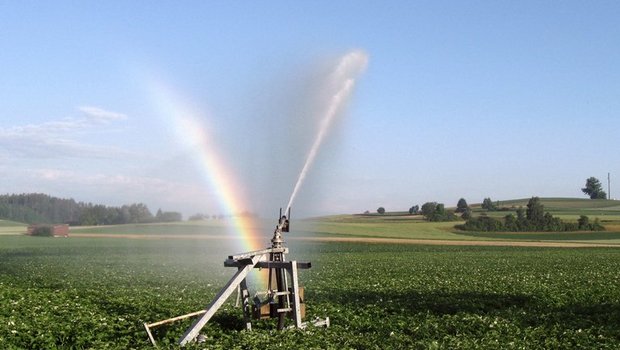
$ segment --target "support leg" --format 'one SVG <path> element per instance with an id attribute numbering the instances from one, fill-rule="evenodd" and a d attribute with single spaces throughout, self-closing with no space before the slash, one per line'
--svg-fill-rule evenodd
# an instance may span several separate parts
<path id="1" fill-rule="evenodd" d="M 300 302 L 299 290 L 298 275 L 297 265 L 296 261 L 291 261 L 290 270 L 293 288 L 293 316 L 295 321 L 295 325 L 298 329 L 302 327 L 301 313 Z"/>
<path id="2" fill-rule="evenodd" d="M 239 268 L 237 272 L 225 286 L 216 296 L 216 297 L 206 308 L 206 313 L 196 320 L 181 338 L 178 343 L 182 346 L 195 339 L 200 331 L 209 320 L 235 290 L 240 283 L 244 280 L 247 275 L 254 267 L 260 259 L 260 256 L 253 256 L 250 263 Z"/>
<path id="3" fill-rule="evenodd" d="M 246 325 L 246 330 L 251 331 L 252 326 L 251 325 L 251 311 L 250 296 L 247 285 L 246 279 L 243 279 L 239 286 L 239 294 L 241 295 L 242 307 L 243 307 L 244 321 Z"/>
<path id="4" fill-rule="evenodd" d="M 286 287 L 284 284 L 284 269 L 278 268 L 275 271 L 277 283 L 277 292 L 286 292 Z M 283 330 L 285 325 L 286 317 L 286 312 L 278 312 L 278 323 L 277 330 Z M 285 309 L 285 295 L 277 295 L 278 309 Z"/>
<path id="5" fill-rule="evenodd" d="M 237 288 L 237 293 L 235 303 L 235 307 L 239 307 L 240 306 L 241 292 L 241 288 L 239 285 Z"/>

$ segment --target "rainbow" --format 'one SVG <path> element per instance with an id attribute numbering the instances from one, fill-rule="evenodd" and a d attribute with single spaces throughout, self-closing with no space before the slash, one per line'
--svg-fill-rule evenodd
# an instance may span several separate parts
<path id="1" fill-rule="evenodd" d="M 247 251 L 257 250 L 265 247 L 269 243 L 256 231 L 259 226 L 252 217 L 241 214 L 249 208 L 243 208 L 248 202 L 245 198 L 241 185 L 229 169 L 217 148 L 213 143 L 205 123 L 204 113 L 200 112 L 197 108 L 192 108 L 192 104 L 187 101 L 162 81 L 150 79 L 148 86 L 150 94 L 154 104 L 163 117 L 173 128 L 177 139 L 193 152 L 198 166 L 204 178 L 215 194 L 222 211 L 231 216 L 232 220 L 231 226 L 241 243 L 240 249 Z"/>

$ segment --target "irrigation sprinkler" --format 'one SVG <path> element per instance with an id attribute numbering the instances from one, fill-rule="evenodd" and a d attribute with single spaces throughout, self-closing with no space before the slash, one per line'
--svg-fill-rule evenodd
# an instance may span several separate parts
<path id="1" fill-rule="evenodd" d="M 286 255 L 290 251 L 285 247 L 282 233 L 289 232 L 290 226 L 290 206 L 287 215 L 282 215 L 282 208 L 271 242 L 271 246 L 267 248 L 228 256 L 224 262 L 224 266 L 238 268 L 236 272 L 205 309 L 160 321 L 143 324 L 152 345 L 157 346 L 156 342 L 151 330 L 155 327 L 192 317 L 199 316 L 178 341 L 179 345 L 183 346 L 190 342 L 196 341 L 200 332 L 206 324 L 233 293 L 238 290 L 238 300 L 241 299 L 246 330 L 251 331 L 252 327 L 252 319 L 262 319 L 277 318 L 277 330 L 293 328 L 304 328 L 310 323 L 301 321 L 305 315 L 304 289 L 299 285 L 298 276 L 298 270 L 311 268 L 311 262 L 298 262 L 294 260 L 286 260 Z M 266 292 L 257 292 L 251 301 L 246 276 L 255 268 L 268 269 L 268 287 Z M 310 325 L 329 327 L 329 317 L 313 320 Z M 294 324 L 287 327 L 286 322 L 288 317 L 293 318 Z M 260 295 L 264 297 L 261 301 Z"/>

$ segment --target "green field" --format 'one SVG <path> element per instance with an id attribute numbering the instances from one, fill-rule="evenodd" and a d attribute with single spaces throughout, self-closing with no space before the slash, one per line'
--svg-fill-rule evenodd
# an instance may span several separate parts
<path id="1" fill-rule="evenodd" d="M 20 234 L 26 232 L 26 225 L 24 224 L 6 220 L 0 220 L 0 235 L 13 235 Z"/>
<path id="2" fill-rule="evenodd" d="M 367 215 L 342 215 L 320 218 L 312 222 L 314 231 L 335 235 L 344 235 L 360 237 L 378 237 L 441 240 L 487 240 L 545 242 L 563 242 L 611 244 L 620 245 L 620 201 L 559 198 L 542 198 L 541 202 L 550 213 L 567 221 L 577 221 L 580 215 L 587 215 L 593 220 L 597 217 L 605 226 L 607 230 L 603 232 L 537 233 L 474 233 L 455 230 L 453 225 L 463 222 L 428 222 L 418 215 L 413 216 L 403 212 L 391 213 L 384 215 L 373 214 Z M 529 199 L 499 201 L 499 208 L 508 208 L 516 210 L 520 206 L 525 207 Z M 499 211 L 487 212 L 474 205 L 474 215 L 484 214 L 492 217 L 501 218 L 515 211 Z"/>
<path id="3" fill-rule="evenodd" d="M 306 290 L 307 319 L 330 317 L 332 327 L 277 332 L 272 321 L 255 322 L 252 332 L 243 331 L 242 311 L 229 301 L 204 328 L 207 343 L 188 346 L 197 349 L 289 349 L 293 348 L 324 349 L 480 349 L 620 348 L 620 236 L 613 218 L 606 223 L 612 228 L 604 232 L 463 234 L 453 230 L 452 223 L 428 223 L 415 216 L 402 215 L 368 216 L 345 215 L 294 222 L 289 242 L 291 260 L 312 261 L 313 269 L 301 271 L 300 279 Z M 170 224 L 74 228 L 69 238 L 49 238 L 0 234 L 0 349 L 147 349 L 151 347 L 142 324 L 203 309 L 235 271 L 222 267 L 225 256 L 243 251 L 240 239 L 225 239 L 230 233 L 225 223 L 211 221 Z M 612 247 L 580 248 L 458 246 L 324 242 L 304 239 L 326 237 L 386 237 L 454 241 L 536 241 L 609 243 Z M 155 330 L 155 337 L 164 348 L 172 348 L 191 321 L 186 320 Z M 14 233 L 25 232 L 25 225 L 0 221 L 0 228 Z M 252 274 L 249 287 L 253 293 L 259 285 L 257 274 Z M 558 200 L 568 207 L 577 205 L 575 201 Z M 271 233 L 268 229 L 264 238 L 266 246 Z M 579 213 L 589 207 L 571 208 Z M 96 235 L 92 237 L 79 237 L 78 233 Z M 608 205 L 606 212 L 617 211 Z"/>
<path id="4" fill-rule="evenodd" d="M 229 304 L 203 329 L 208 338 L 199 348 L 227 349 L 260 348 L 275 349 L 308 348 L 334 349 L 473 348 L 618 348 L 620 341 L 620 250 L 613 248 L 574 249 L 424 246 L 377 244 L 313 243 L 296 242 L 289 247 L 296 260 L 312 260 L 313 268 L 301 273 L 301 282 L 306 288 L 307 318 L 330 316 L 332 326 L 327 329 L 275 332 L 273 323 L 256 321 L 253 332 L 243 331 L 241 311 Z M 111 348 L 122 349 L 151 347 L 141 324 L 202 309 L 233 272 L 221 266 L 225 255 L 236 250 L 228 241 L 200 240 L 137 240 L 118 238 L 74 238 L 64 239 L 2 236 L 0 240 L 0 305 L 0 348 Z M 189 323 L 180 322 L 170 327 L 156 330 L 156 338 L 166 347 L 175 342 Z"/>

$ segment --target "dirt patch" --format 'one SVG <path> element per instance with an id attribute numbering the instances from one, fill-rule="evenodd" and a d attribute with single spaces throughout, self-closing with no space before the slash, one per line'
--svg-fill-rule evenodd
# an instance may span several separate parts
<path id="1" fill-rule="evenodd" d="M 512 246 L 517 247 L 561 247 L 570 248 L 593 247 L 615 247 L 620 248 L 620 244 L 605 244 L 573 242 L 552 242 L 530 241 L 499 241 L 467 240 L 443 240 L 421 239 L 388 238 L 370 237 L 306 237 L 308 236 L 294 237 L 287 237 L 287 240 L 298 241 L 323 242 L 340 242 L 363 243 L 390 244 L 440 245 L 461 246 L 499 246 L 508 247 Z M 241 239 L 237 237 L 220 235 L 160 235 L 138 234 L 107 234 L 85 233 L 75 233 L 70 236 L 72 237 L 103 238 L 144 239 L 180 239 L 211 240 L 215 239 L 222 240 Z"/>

